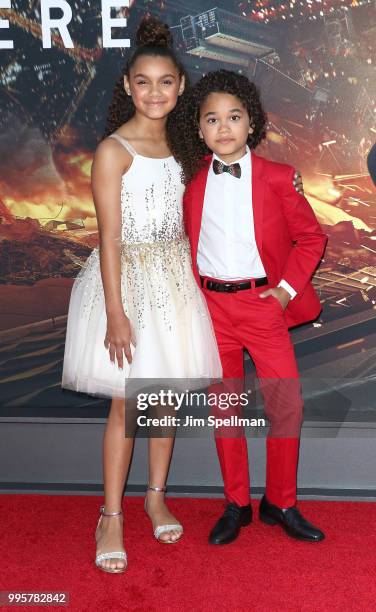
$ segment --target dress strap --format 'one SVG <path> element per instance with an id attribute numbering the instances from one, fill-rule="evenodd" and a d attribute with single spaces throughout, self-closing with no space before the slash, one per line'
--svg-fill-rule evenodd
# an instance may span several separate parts
<path id="1" fill-rule="evenodd" d="M 138 155 L 134 148 L 132 147 L 128 141 L 119 135 L 114 133 L 114 134 L 109 135 L 110 138 L 113 138 L 117 140 L 120 144 L 124 146 L 125 149 L 129 152 L 131 156 L 136 157 L 134 156 Z"/>

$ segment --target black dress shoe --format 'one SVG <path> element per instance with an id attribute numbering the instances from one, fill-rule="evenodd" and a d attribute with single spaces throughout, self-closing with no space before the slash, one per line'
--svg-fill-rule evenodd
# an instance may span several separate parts
<path id="1" fill-rule="evenodd" d="M 289 536 L 293 537 L 300 540 L 315 542 L 322 541 L 325 537 L 324 533 L 306 520 L 295 506 L 284 509 L 282 509 L 268 502 L 264 494 L 259 509 L 259 514 L 260 520 L 269 525 L 280 524 Z"/>
<path id="2" fill-rule="evenodd" d="M 226 507 L 225 511 L 212 530 L 209 536 L 209 543 L 214 544 L 227 544 L 235 540 L 238 536 L 241 528 L 250 524 L 252 520 L 252 509 L 250 504 L 241 507 L 234 503 L 229 503 Z"/>

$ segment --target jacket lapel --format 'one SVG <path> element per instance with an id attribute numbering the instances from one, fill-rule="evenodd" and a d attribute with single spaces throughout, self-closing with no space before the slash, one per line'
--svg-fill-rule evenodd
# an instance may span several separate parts
<path id="1" fill-rule="evenodd" d="M 197 262 L 197 253 L 202 220 L 203 209 L 206 187 L 210 165 L 212 157 L 211 156 L 206 158 L 205 166 L 200 170 L 194 181 L 194 185 L 192 187 L 193 192 L 191 202 L 191 225 L 192 247 L 193 262 Z"/>
<path id="2" fill-rule="evenodd" d="M 262 179 L 263 159 L 251 152 L 252 166 L 252 201 L 254 222 L 255 236 L 257 246 L 261 259 L 262 257 L 262 243 L 263 211 L 264 205 L 265 183 Z"/>

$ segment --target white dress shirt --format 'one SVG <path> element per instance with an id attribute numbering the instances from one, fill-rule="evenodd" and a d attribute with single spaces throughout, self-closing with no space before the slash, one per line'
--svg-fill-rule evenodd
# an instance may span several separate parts
<path id="1" fill-rule="evenodd" d="M 266 273 L 258 250 L 255 238 L 252 197 L 252 163 L 249 147 L 247 146 L 246 154 L 234 163 L 239 163 L 241 168 L 241 179 L 234 177 L 227 172 L 215 175 L 212 163 L 208 175 L 203 208 L 202 222 L 198 248 L 197 262 L 200 275 L 228 281 L 265 277 Z M 280 285 L 286 289 L 292 298 L 297 294 L 294 290 L 286 281 L 281 280 Z M 214 154 L 213 159 L 217 159 L 225 165 L 229 165 Z"/>

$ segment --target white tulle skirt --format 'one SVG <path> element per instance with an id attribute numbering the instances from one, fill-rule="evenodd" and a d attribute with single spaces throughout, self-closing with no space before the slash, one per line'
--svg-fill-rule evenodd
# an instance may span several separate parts
<path id="1" fill-rule="evenodd" d="M 128 244 L 122 246 L 122 297 L 125 314 L 129 317 L 135 342 L 132 352 L 133 359 L 130 365 L 125 361 L 123 370 L 112 364 L 104 344 L 107 323 L 98 247 L 94 249 L 73 284 L 68 315 L 62 382 L 62 386 L 72 390 L 105 397 L 126 397 L 127 384 L 132 380 L 160 381 L 162 387 L 165 380 L 180 381 L 180 387 L 189 386 L 189 381 L 196 379 L 211 380 L 221 378 L 222 370 L 213 327 L 204 298 L 199 289 L 192 273 L 189 243 L 185 237 L 173 241 L 142 244 Z"/>

